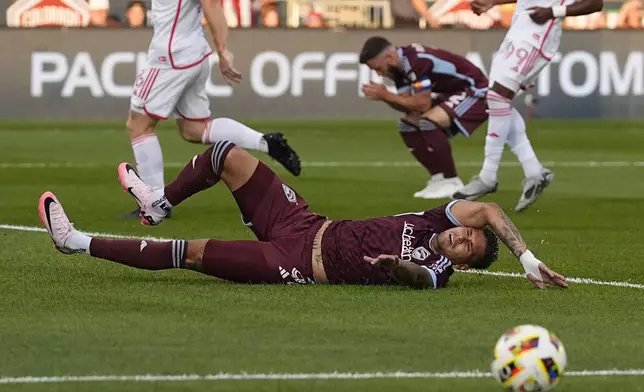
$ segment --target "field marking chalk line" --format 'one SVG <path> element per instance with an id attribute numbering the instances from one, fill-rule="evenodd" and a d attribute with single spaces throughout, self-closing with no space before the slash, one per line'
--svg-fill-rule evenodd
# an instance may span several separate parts
<path id="1" fill-rule="evenodd" d="M 332 168 L 336 167 L 341 168 L 399 168 L 418 167 L 421 165 L 414 161 L 304 161 L 301 166 L 305 167 L 322 168 Z M 68 168 L 72 169 L 103 168 L 116 167 L 116 164 L 83 162 L 0 162 L 0 169 L 49 169 Z M 632 167 L 644 167 L 644 161 L 545 161 L 541 163 L 548 167 L 579 168 L 609 168 Z M 479 161 L 466 161 L 457 163 L 460 167 L 480 167 L 483 163 Z M 165 162 L 165 168 L 181 168 L 185 166 L 186 162 Z M 506 162 L 501 162 L 501 166 L 508 167 L 520 167 L 520 162 Z"/>
<path id="2" fill-rule="evenodd" d="M 567 282 L 571 283 L 619 287 L 639 289 L 644 289 L 644 284 L 635 283 L 620 281 L 602 281 L 590 278 L 576 277 L 567 277 Z M 151 236 L 132 236 L 119 234 L 95 232 L 83 232 L 90 236 L 114 239 L 130 239 L 156 241 L 172 241 L 173 239 L 155 237 Z M 481 270 L 472 270 L 468 271 L 457 271 L 464 273 L 499 277 L 520 278 L 524 279 L 523 274 L 511 272 L 500 272 Z M 3 224 L 0 224 L 0 230 L 47 233 L 44 228 L 31 226 Z"/>
<path id="3" fill-rule="evenodd" d="M 303 380 L 354 380 L 387 379 L 473 379 L 492 378 L 491 372 L 472 371 L 432 372 L 383 372 L 361 373 L 338 372 L 328 373 L 220 373 L 200 375 L 196 374 L 175 374 L 109 375 L 63 376 L 37 377 L 32 376 L 22 377 L 0 377 L 0 384 L 35 384 L 85 382 L 177 382 L 200 381 L 246 381 L 259 380 L 263 381 L 278 380 L 290 381 Z M 606 376 L 644 376 L 644 369 L 611 369 L 607 370 L 587 370 L 566 372 L 565 376 L 579 377 Z"/>

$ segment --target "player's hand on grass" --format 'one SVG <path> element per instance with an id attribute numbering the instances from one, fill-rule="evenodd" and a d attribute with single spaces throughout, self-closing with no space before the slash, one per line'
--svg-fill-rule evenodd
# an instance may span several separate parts
<path id="1" fill-rule="evenodd" d="M 362 91 L 367 98 L 374 101 L 383 100 L 388 91 L 384 84 L 369 83 L 362 86 Z"/>
<path id="2" fill-rule="evenodd" d="M 242 74 L 234 68 L 233 63 L 233 55 L 227 50 L 219 54 L 219 67 L 222 75 L 227 84 L 231 85 L 234 83 L 239 83 L 242 78 Z"/>
<path id="3" fill-rule="evenodd" d="M 380 255 L 374 258 L 368 256 L 364 256 L 364 260 L 374 266 L 378 266 L 383 267 L 388 269 L 392 269 L 399 266 L 402 262 L 399 256 L 393 255 Z"/>
<path id="4" fill-rule="evenodd" d="M 527 10 L 531 11 L 530 16 L 533 21 L 538 24 L 542 25 L 551 20 L 554 19 L 553 10 L 549 7 L 531 7 Z"/>
<path id="5" fill-rule="evenodd" d="M 538 267 L 538 271 L 539 277 L 532 273 L 527 273 L 526 277 L 537 287 L 541 289 L 545 288 L 546 285 L 550 285 L 563 288 L 567 288 L 566 278 L 562 275 L 548 268 L 545 264 L 541 262 Z"/>
<path id="6" fill-rule="evenodd" d="M 492 8 L 493 8 L 495 4 L 495 0 L 474 0 L 470 3 L 472 11 L 477 15 L 480 15 L 486 12 Z"/>

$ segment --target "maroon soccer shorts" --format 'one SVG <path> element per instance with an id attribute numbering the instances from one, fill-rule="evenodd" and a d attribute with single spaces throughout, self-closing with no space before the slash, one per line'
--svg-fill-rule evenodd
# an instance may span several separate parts
<path id="1" fill-rule="evenodd" d="M 233 193 L 242 215 L 242 222 L 253 231 L 259 241 L 209 241 L 204 252 L 204 266 L 209 274 L 232 281 L 244 283 L 265 283 L 306 284 L 315 282 L 312 270 L 312 246 L 315 235 L 326 219 L 310 211 L 308 203 L 267 166 L 260 161 L 258 166 L 249 181 Z"/>
<path id="2" fill-rule="evenodd" d="M 439 99 L 436 103 L 447 112 L 452 121 L 452 128 L 448 131 L 454 136 L 460 133 L 467 138 L 488 119 L 487 109 L 485 97 L 486 89 L 472 90 L 474 89 L 468 89 L 459 93 L 449 96 L 441 97 L 444 99 Z"/>

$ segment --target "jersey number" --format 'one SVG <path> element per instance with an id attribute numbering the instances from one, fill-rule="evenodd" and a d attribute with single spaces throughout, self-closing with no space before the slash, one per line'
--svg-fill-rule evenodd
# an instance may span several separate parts
<path id="1" fill-rule="evenodd" d="M 445 103 L 445 105 L 452 109 L 457 106 L 461 104 L 467 97 L 467 93 L 466 92 L 462 92 L 461 94 L 451 96 Z"/>
<path id="2" fill-rule="evenodd" d="M 530 54 L 528 50 L 524 48 L 516 48 L 512 42 L 509 42 L 507 46 L 506 51 L 505 58 L 508 59 L 513 56 L 516 58 L 516 65 L 510 69 L 515 72 L 519 72 L 520 68 L 523 74 L 527 73 L 530 70 L 525 67 L 533 67 L 529 64 L 525 64 Z"/>

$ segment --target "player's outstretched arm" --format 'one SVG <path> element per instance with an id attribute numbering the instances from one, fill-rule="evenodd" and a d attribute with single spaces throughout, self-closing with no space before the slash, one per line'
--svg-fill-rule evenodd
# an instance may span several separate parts
<path id="1" fill-rule="evenodd" d="M 465 201 L 459 201 L 451 206 L 450 213 L 462 226 L 480 229 L 490 226 L 502 241 L 521 262 L 526 272 L 526 277 L 538 287 L 543 289 L 544 283 L 566 288 L 567 285 L 563 276 L 551 270 L 542 262 L 535 257 L 529 249 L 516 226 L 498 205 L 494 203 L 485 203 Z"/>
<path id="2" fill-rule="evenodd" d="M 391 275 L 399 284 L 418 289 L 434 288 L 434 283 L 430 274 L 426 269 L 421 266 L 414 263 L 402 260 L 399 256 L 393 255 L 380 255 L 375 258 L 364 256 L 365 261 L 375 266 L 379 266 L 390 271 Z"/>

